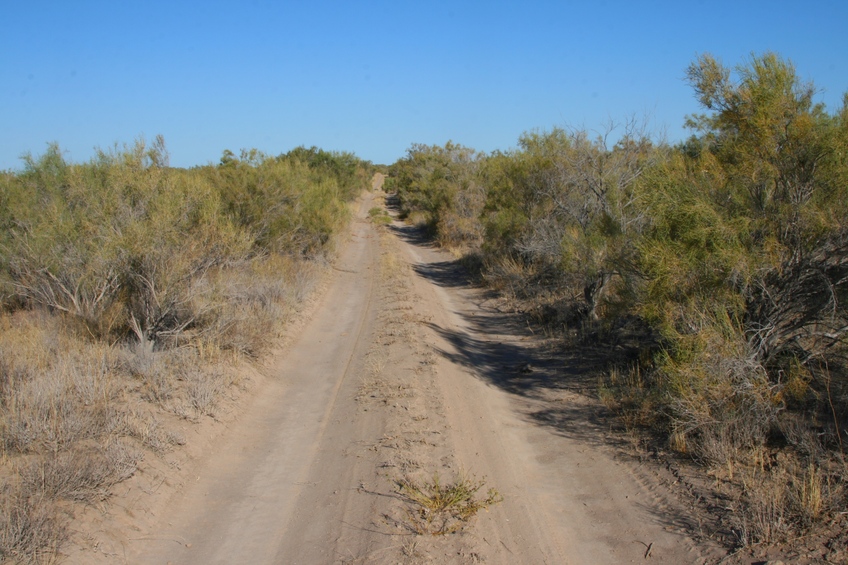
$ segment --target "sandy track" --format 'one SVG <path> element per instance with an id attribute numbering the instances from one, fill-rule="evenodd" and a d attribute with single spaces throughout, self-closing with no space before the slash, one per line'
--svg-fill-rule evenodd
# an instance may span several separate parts
<path id="1" fill-rule="evenodd" d="M 140 563 L 294 563 L 292 559 L 275 559 L 286 533 L 297 529 L 299 519 L 297 502 L 317 483 L 315 469 L 319 469 L 326 444 L 334 442 L 334 431 L 339 423 L 335 409 L 345 386 L 350 386 L 373 322 L 371 306 L 374 280 L 375 250 L 373 229 L 360 218 L 365 214 L 361 212 L 316 315 L 270 371 L 271 377 L 239 420 L 233 424 L 214 450 L 207 455 L 192 483 L 170 501 L 167 522 L 154 527 L 132 544 L 129 562 Z"/>
<path id="2" fill-rule="evenodd" d="M 197 465 L 186 486 L 170 498 L 154 524 L 133 535 L 120 562 L 189 564 L 236 563 L 588 563 L 643 563 L 649 546 L 651 563 L 700 563 L 707 558 L 684 533 L 685 514 L 648 471 L 617 455 L 597 419 L 598 403 L 580 392 L 579 368 L 566 365 L 515 319 L 498 312 L 486 292 L 468 285 L 452 258 L 417 240 L 415 231 L 398 224 L 382 232 L 365 220 L 372 198 L 361 202 L 358 218 L 315 315 L 276 362 L 264 384 L 242 414 Z M 421 535 L 420 514 L 398 493 L 397 480 L 427 481 L 437 474 L 445 480 L 473 475 L 501 493 L 504 500 L 471 520 L 465 529 L 451 535 Z"/>
<path id="3" fill-rule="evenodd" d="M 603 411 L 597 400 L 583 395 L 579 367 L 570 367 L 544 347 L 545 343 L 515 317 L 499 313 L 491 295 L 465 282 L 461 268 L 448 255 L 418 241 L 413 230 L 398 226 L 395 231 L 406 240 L 405 250 L 418 275 L 415 287 L 432 310 L 427 326 L 427 340 L 438 355 L 437 370 L 457 456 L 462 467 L 487 476 L 504 495 L 504 503 L 482 517 L 474 532 L 478 550 L 489 563 L 568 563 L 593 564 L 642 563 L 648 554 L 653 563 L 705 563 L 707 551 L 701 551 L 686 535 L 686 513 L 657 482 L 648 468 L 642 470 L 612 447 L 596 415 Z"/>

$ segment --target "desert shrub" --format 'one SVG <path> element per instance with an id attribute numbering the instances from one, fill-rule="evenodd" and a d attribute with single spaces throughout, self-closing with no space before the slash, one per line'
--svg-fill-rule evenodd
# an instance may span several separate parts
<path id="1" fill-rule="evenodd" d="M 354 198 L 364 189 L 370 188 L 370 182 L 377 169 L 369 162 L 361 160 L 353 154 L 348 152 L 329 152 L 316 147 L 307 148 L 300 146 L 279 157 L 277 159 L 299 162 L 307 164 L 309 168 L 323 176 L 333 178 L 340 188 L 342 200 L 350 200 Z"/>
<path id="2" fill-rule="evenodd" d="M 479 219 L 485 200 L 485 186 L 479 179 L 479 169 L 483 154 L 449 141 L 443 146 L 415 144 L 408 149 L 406 157 L 398 161 L 390 167 L 391 181 L 387 190 L 396 189 L 402 215 L 406 217 L 412 217 L 412 223 L 423 226 L 432 234 L 437 236 L 443 245 L 460 249 L 479 248 L 483 231 Z"/>
<path id="3" fill-rule="evenodd" d="M 23 562 L 51 562 L 54 552 L 68 536 L 65 514 L 55 503 L 60 500 L 90 503 L 106 497 L 110 486 L 133 474 L 142 454 L 121 439 L 128 434 L 126 415 L 121 406 L 127 387 L 118 374 L 119 359 L 110 345 L 92 343 L 87 335 L 75 335 L 77 327 L 43 311 L 18 311 L 13 314 L 0 313 L 0 445 L 3 461 L 0 471 L 0 521 L 3 531 L 0 548 L 4 559 Z"/>
<path id="4" fill-rule="evenodd" d="M 140 454 L 117 443 L 111 443 L 104 448 L 100 447 L 62 451 L 26 462 L 18 469 L 22 491 L 41 494 L 51 500 L 67 500 L 90 503 L 107 499 L 110 486 L 128 478 L 134 474 Z"/>
<path id="5" fill-rule="evenodd" d="M 0 380 L 3 384 L 0 399 L 0 431 L 4 453 L 24 453 L 39 452 L 45 448 L 63 449 L 80 441 L 107 436 L 121 430 L 121 417 L 116 404 L 121 392 L 111 373 L 114 361 L 108 347 L 93 347 L 63 331 L 60 321 L 44 315 L 29 315 L 21 313 L 13 316 L 0 316 Z"/>
<path id="6" fill-rule="evenodd" d="M 197 313 L 189 309 L 191 282 L 211 267 L 246 256 L 250 240 L 225 218 L 216 190 L 193 177 L 163 168 L 166 155 L 161 139 L 150 148 L 141 140 L 132 147 L 101 153 L 90 163 L 82 165 L 65 164 L 55 145 L 40 159 L 26 158 L 26 169 L 7 190 L 30 195 L 15 202 L 5 237 L 7 252 L 6 285 L 23 304 L 39 305 L 77 317 L 96 336 L 115 336 L 133 332 L 140 341 L 159 341 L 175 335 L 196 321 Z"/>
<path id="7" fill-rule="evenodd" d="M 130 146 L 100 152 L 89 164 L 67 164 L 54 144 L 41 158 L 26 157 L 22 174 L 2 177 L 0 200 L 10 203 L 2 215 L 4 256 L 1 285 L 7 303 L 44 306 L 79 318 L 95 336 L 114 337 L 133 335 L 140 341 L 163 345 L 190 330 L 200 333 L 204 322 L 215 324 L 215 309 L 204 310 L 210 301 L 197 299 L 208 271 L 243 263 L 252 255 L 287 254 L 311 259 L 330 249 L 333 236 L 348 219 L 347 201 L 367 185 L 364 178 L 371 166 L 350 155 L 303 149 L 274 158 L 252 150 L 243 152 L 241 160 L 225 155 L 220 166 L 185 171 L 168 168 L 164 142 L 159 137 L 152 145 L 140 140 Z"/>
<path id="8" fill-rule="evenodd" d="M 664 149 L 651 142 L 645 123 L 629 120 L 621 124 L 609 124 L 603 131 L 596 134 L 586 130 L 555 128 L 550 131 L 525 133 L 519 140 L 519 148 L 509 153 L 496 153 L 485 161 L 482 176 L 487 182 L 487 199 L 482 217 L 485 228 L 484 257 L 490 268 L 487 278 L 495 279 L 504 265 L 520 261 L 531 276 L 527 287 L 557 303 L 571 302 L 569 310 L 593 321 L 604 318 L 608 300 L 621 300 L 628 293 L 613 291 L 612 286 L 624 291 L 637 275 L 638 240 L 647 223 L 643 194 L 646 174 L 664 157 Z"/>
<path id="9" fill-rule="evenodd" d="M 646 276 L 641 306 L 643 315 L 660 329 L 669 346 L 660 366 L 698 365 L 701 358 L 691 359 L 688 343 L 732 325 L 738 347 L 729 352 L 719 346 L 713 356 L 737 361 L 742 370 L 716 367 L 718 376 L 729 383 L 745 372 L 773 387 L 784 388 L 790 375 L 809 371 L 812 386 L 824 380 L 823 366 L 839 366 L 848 312 L 843 308 L 842 297 L 848 289 L 844 271 L 844 194 L 832 184 L 832 177 L 820 175 L 837 145 L 838 129 L 822 108 L 811 105 L 812 86 L 798 84 L 792 66 L 769 54 L 739 69 L 740 81 L 732 84 L 728 71 L 706 56 L 690 67 L 690 77 L 705 106 L 715 114 L 698 118 L 697 127 L 703 136 L 688 142 L 675 162 L 668 162 L 665 182 L 656 184 L 650 198 L 651 226 L 647 237 L 642 240 L 641 269 Z"/>
<path id="10" fill-rule="evenodd" d="M 370 209 L 368 214 L 371 221 L 378 225 L 388 225 L 392 223 L 392 219 L 384 206 L 375 206 Z"/>
<path id="11" fill-rule="evenodd" d="M 658 355 L 656 373 L 657 384 L 667 395 L 666 406 L 673 434 L 680 448 L 684 448 L 711 465 L 723 464 L 740 459 L 743 453 L 764 446 L 780 412 L 784 408 L 780 394 L 782 386 L 770 382 L 764 368 L 751 359 L 747 343 L 729 318 L 707 317 L 698 333 L 678 341 L 674 355 L 666 353 Z"/>
<path id="12" fill-rule="evenodd" d="M 733 490 L 741 521 L 734 525 L 742 543 L 773 542 L 804 529 L 845 507 L 839 493 L 844 483 L 845 369 L 847 309 L 845 187 L 846 164 L 842 153 L 845 110 L 833 116 L 812 102 L 813 86 L 800 83 L 791 64 L 769 53 L 735 69 L 738 78 L 707 55 L 690 66 L 689 77 L 708 113 L 690 120 L 698 134 L 676 149 L 652 178 L 651 191 L 646 196 L 649 223 L 638 243 L 638 269 L 642 276 L 635 302 L 637 312 L 657 330 L 662 339 L 649 364 L 639 367 L 662 396 L 660 425 L 676 449 L 690 453 L 710 468 L 724 468 L 738 490 Z M 783 454 L 778 463 L 763 463 L 775 453 Z M 827 490 L 827 505 L 814 501 Z"/>
<path id="13" fill-rule="evenodd" d="M 235 269 L 224 269 L 212 270 L 204 280 L 198 283 L 201 287 L 196 291 L 197 310 L 210 312 L 210 320 L 203 323 L 203 332 L 198 337 L 203 343 L 222 350 L 231 350 L 255 359 L 263 354 L 279 335 L 283 325 L 311 291 L 320 269 L 314 262 L 305 262 L 290 256 L 273 254 L 251 258 Z"/>
<path id="14" fill-rule="evenodd" d="M 367 187 L 372 167 L 351 154 L 326 152 L 318 149 L 298 148 L 287 154 L 271 157 L 254 150 L 242 151 L 239 159 L 227 150 L 218 167 L 202 169 L 202 173 L 217 187 L 223 198 L 226 209 L 239 226 L 252 232 L 255 247 L 265 252 L 285 253 L 312 257 L 324 251 L 332 236 L 348 219 L 346 203 Z"/>
<path id="15" fill-rule="evenodd" d="M 0 561 L 7 563 L 32 563 L 36 564 L 57 562 L 56 553 L 69 537 L 67 524 L 54 504 L 45 497 L 32 493 L 26 493 L 18 486 L 3 483 L 0 487 Z"/>
<path id="16" fill-rule="evenodd" d="M 737 472 L 737 485 L 728 489 L 725 495 L 730 504 L 727 525 L 733 532 L 739 545 L 744 546 L 761 543 L 777 543 L 782 542 L 839 512 L 844 508 L 845 488 L 844 470 L 831 465 L 823 466 L 807 461 L 799 462 L 781 456 L 781 464 L 741 467 Z"/>

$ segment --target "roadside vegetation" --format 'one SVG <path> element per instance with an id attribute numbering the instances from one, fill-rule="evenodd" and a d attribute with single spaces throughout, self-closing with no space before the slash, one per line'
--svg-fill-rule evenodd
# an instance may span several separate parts
<path id="1" fill-rule="evenodd" d="M 237 156 L 226 150 L 219 164 L 186 170 L 170 168 L 163 138 L 100 151 L 89 163 L 68 163 L 57 145 L 51 145 L 42 156 L 25 156 L 22 171 L 0 173 L 0 512 L 0 562 L 53 562 L 69 535 L 68 522 L 79 505 L 107 500 L 111 486 L 133 475 L 143 457 L 161 455 L 186 440 L 164 422 L 178 418 L 194 420 L 215 415 L 219 402 L 240 385 L 233 367 L 240 360 L 262 357 L 311 288 L 333 247 L 333 237 L 347 223 L 349 202 L 370 185 L 372 166 L 350 154 L 302 148 L 274 157 L 250 149 Z"/>
<path id="2" fill-rule="evenodd" d="M 814 103 L 815 87 L 800 80 L 791 63 L 769 52 L 729 69 L 709 55 L 699 56 L 687 70 L 687 78 L 705 113 L 687 118 L 692 137 L 674 146 L 652 136 L 646 123 L 631 118 L 596 132 L 565 128 L 525 133 L 514 150 L 484 154 L 451 142 L 443 146 L 414 145 L 390 168 L 386 191 L 395 191 L 402 213 L 464 259 L 488 283 L 574 346 L 613 351 L 600 394 L 632 432 L 649 435 L 654 446 L 670 449 L 704 468 L 714 479 L 714 493 L 723 500 L 722 528 L 740 547 L 784 541 L 828 525 L 843 530 L 848 504 L 846 451 L 848 414 L 848 95 L 835 111 Z"/>

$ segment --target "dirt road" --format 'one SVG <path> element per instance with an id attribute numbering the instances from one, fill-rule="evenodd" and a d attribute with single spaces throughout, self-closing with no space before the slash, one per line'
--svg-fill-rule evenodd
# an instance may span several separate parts
<path id="1" fill-rule="evenodd" d="M 582 394 L 578 367 L 564 365 L 531 330 L 498 310 L 490 295 L 468 284 L 452 258 L 418 240 L 414 231 L 397 222 L 385 229 L 368 222 L 367 211 L 375 205 L 373 193 L 361 201 L 355 224 L 314 315 L 276 362 L 242 414 L 221 433 L 213 448 L 191 466 L 191 476 L 162 503 L 155 519 L 128 539 L 115 562 L 193 564 L 273 563 L 286 564 L 361 563 L 645 563 L 700 563 L 706 557 L 683 532 L 683 514 L 646 471 L 617 456 L 597 418 L 597 401 Z M 436 477 L 444 484 L 484 482 L 477 499 L 493 487 L 502 501 L 481 510 L 466 522 L 444 523 L 412 502 L 400 485 L 425 485 Z M 441 528 L 451 533 L 430 535 Z"/>

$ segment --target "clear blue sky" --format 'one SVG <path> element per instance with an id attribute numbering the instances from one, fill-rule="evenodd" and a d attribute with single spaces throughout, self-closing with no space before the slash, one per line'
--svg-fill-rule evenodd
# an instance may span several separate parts
<path id="1" fill-rule="evenodd" d="M 848 0 L 579 1 L 302 1 L 76 1 L 4 0 L 0 12 L 0 169 L 19 169 L 23 152 L 42 153 L 48 142 L 57 141 L 71 161 L 87 161 L 95 149 L 163 134 L 175 167 L 216 163 L 225 149 L 257 148 L 274 156 L 300 145 L 350 152 L 377 163 L 393 163 L 413 143 L 442 144 L 449 140 L 483 151 L 512 148 L 524 131 L 571 125 L 595 130 L 608 120 L 649 113 L 656 129 L 665 128 L 671 142 L 685 137 L 684 117 L 700 110 L 684 77 L 686 68 L 700 53 L 711 53 L 731 67 L 769 49 L 793 61 L 801 78 L 814 81 L 821 91 L 817 99 L 835 112 L 848 88 Z"/>

